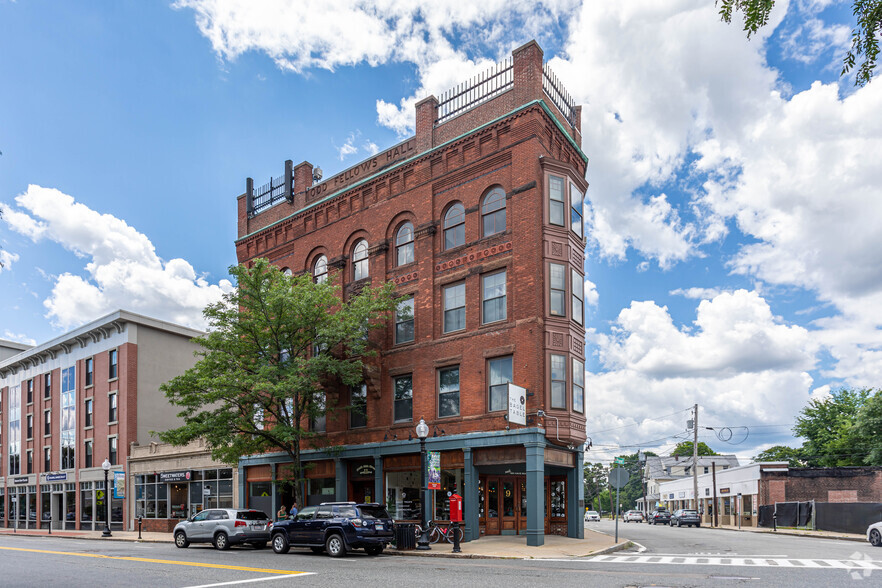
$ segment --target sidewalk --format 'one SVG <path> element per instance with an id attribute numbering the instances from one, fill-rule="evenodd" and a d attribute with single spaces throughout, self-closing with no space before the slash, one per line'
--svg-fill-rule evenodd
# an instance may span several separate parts
<path id="1" fill-rule="evenodd" d="M 865 534 L 842 533 L 827 531 L 820 531 L 786 528 L 779 527 L 776 531 L 770 528 L 750 527 L 744 526 L 740 529 L 736 526 L 731 525 L 712 527 L 703 524 L 703 528 L 714 528 L 720 530 L 750 532 L 809 537 L 865 542 L 867 539 Z"/>
<path id="2" fill-rule="evenodd" d="M 452 553 L 452 544 L 442 543 L 433 544 L 429 551 L 387 549 L 384 553 L 391 555 L 429 557 L 442 557 L 484 559 L 496 558 L 511 559 L 553 559 L 582 557 L 606 553 L 628 548 L 631 544 L 627 539 L 616 543 L 613 537 L 586 529 L 584 539 L 575 539 L 553 535 L 545 535 L 545 544 L 537 547 L 527 546 L 525 536 L 485 536 L 475 541 L 461 543 L 461 553 Z M 54 531 L 49 536 L 46 530 L 19 530 L 14 533 L 12 529 L 2 528 L 0 532 L 1 536 L 13 536 L 67 538 L 113 541 L 139 541 L 137 532 L 125 531 L 113 531 L 111 538 L 103 538 L 101 531 Z M 166 543 L 173 546 L 172 533 L 142 532 L 141 542 Z"/>

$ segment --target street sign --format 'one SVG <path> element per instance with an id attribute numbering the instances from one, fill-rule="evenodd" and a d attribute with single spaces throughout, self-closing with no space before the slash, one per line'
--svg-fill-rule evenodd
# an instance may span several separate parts
<path id="1" fill-rule="evenodd" d="M 610 471 L 609 476 L 609 481 L 612 486 L 618 489 L 624 487 L 627 483 L 630 477 L 630 475 L 628 471 L 622 468 L 615 468 Z"/>
<path id="2" fill-rule="evenodd" d="M 624 458 L 622 457 L 618 457 L 616 458 L 615 459 L 615 463 L 620 465 L 624 465 Z"/>

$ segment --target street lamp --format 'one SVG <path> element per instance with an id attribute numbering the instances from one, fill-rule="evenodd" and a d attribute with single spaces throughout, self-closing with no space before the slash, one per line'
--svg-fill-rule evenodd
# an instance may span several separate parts
<path id="1" fill-rule="evenodd" d="M 422 531 L 417 543 L 417 550 L 430 550 L 427 523 L 427 516 L 426 512 L 428 504 L 427 471 L 425 440 L 429 433 L 429 428 L 424 419 L 420 419 L 419 423 L 416 427 L 416 433 L 420 440 L 421 464 L 421 475 L 420 473 L 422 495 L 421 500 L 421 527 Z"/>
<path id="2" fill-rule="evenodd" d="M 106 457 L 102 464 L 102 466 L 104 473 L 104 489 L 105 511 L 105 527 L 101 537 L 111 537 L 112 535 L 109 527 L 110 509 L 110 496 L 108 482 L 108 474 L 111 467 L 111 464 Z"/>

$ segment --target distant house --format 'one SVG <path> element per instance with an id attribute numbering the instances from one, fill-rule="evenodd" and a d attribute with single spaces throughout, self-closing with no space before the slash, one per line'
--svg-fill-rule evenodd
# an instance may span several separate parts
<path id="1" fill-rule="evenodd" d="M 663 457 L 655 456 L 647 456 L 643 474 L 646 494 L 645 501 L 641 498 L 637 502 L 639 509 L 647 513 L 651 511 L 660 503 L 666 504 L 666 500 L 661 496 L 660 489 L 661 484 L 685 478 L 691 478 L 693 474 L 693 457 L 667 456 Z M 738 459 L 733 453 L 713 456 L 699 456 L 697 462 L 698 476 L 711 473 L 715 463 L 717 472 L 740 466 Z"/>

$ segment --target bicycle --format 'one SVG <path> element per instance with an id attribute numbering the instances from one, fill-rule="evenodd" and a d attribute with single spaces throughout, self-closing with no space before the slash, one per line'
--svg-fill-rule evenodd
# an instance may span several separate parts
<path id="1" fill-rule="evenodd" d="M 458 537 L 458 541 L 462 542 L 464 534 L 462 527 L 454 527 L 452 523 L 443 523 L 441 524 L 430 522 L 431 531 L 430 532 L 430 539 L 431 543 L 435 543 L 439 542 L 442 536 L 448 543 L 454 543 L 454 532 Z"/>

